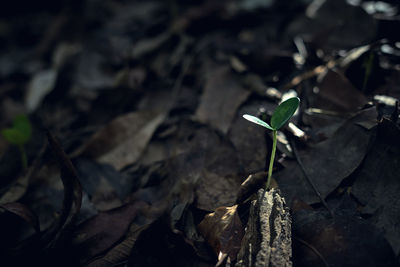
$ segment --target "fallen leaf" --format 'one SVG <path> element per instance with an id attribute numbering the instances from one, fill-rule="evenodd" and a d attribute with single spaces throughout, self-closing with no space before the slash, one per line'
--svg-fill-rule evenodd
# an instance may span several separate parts
<path id="1" fill-rule="evenodd" d="M 76 252 L 81 263 L 88 263 L 97 256 L 116 245 L 127 232 L 131 223 L 143 209 L 149 208 L 149 205 L 142 201 L 133 202 L 118 208 L 106 212 L 102 212 L 88 220 L 77 226 L 77 228 L 74 233 L 73 245 Z"/>
<path id="2" fill-rule="evenodd" d="M 215 210 L 215 212 L 208 214 L 202 221 L 199 225 L 198 228 L 200 232 L 205 238 L 214 251 L 216 255 L 227 254 L 231 260 L 231 261 L 235 260 L 241 246 L 241 241 L 243 237 L 244 233 L 244 228 L 238 214 L 237 209 L 238 205 L 235 205 L 231 207 L 220 207 Z"/>
<path id="3" fill-rule="evenodd" d="M 122 264 L 120 263 L 126 262 L 130 255 L 133 247 L 137 240 L 139 235 L 151 225 L 147 224 L 142 226 L 135 225 L 137 224 L 132 224 L 125 238 L 120 242 L 112 248 L 103 256 L 99 258 L 97 257 L 92 261 L 84 266 L 91 267 L 107 267 Z"/>
<path id="4" fill-rule="evenodd" d="M 171 33 L 167 31 L 155 37 L 147 39 L 144 39 L 138 42 L 132 47 L 131 54 L 132 58 L 137 59 L 138 59 L 153 52 L 159 48 L 168 41 L 171 37 Z"/>
<path id="5" fill-rule="evenodd" d="M 266 129 L 253 124 L 243 119 L 242 115 L 245 114 L 257 115 L 262 110 L 272 111 L 275 105 L 268 102 L 252 102 L 240 109 L 232 124 L 228 134 L 229 139 L 231 140 L 237 152 L 240 164 L 243 169 L 245 174 L 249 174 L 263 170 L 266 166 L 267 158 L 269 154 L 266 137 L 267 133 Z"/>
<path id="6" fill-rule="evenodd" d="M 141 232 L 136 241 L 129 258 L 127 266 L 131 267 L 136 266 L 140 267 L 143 266 L 209 266 L 209 263 L 198 257 L 195 252 L 192 246 L 187 243 L 182 235 L 174 233 L 170 228 L 167 222 L 161 218 L 160 219 L 151 224 L 147 229 Z"/>
<path id="7" fill-rule="evenodd" d="M 322 80 L 317 86 L 318 90 L 315 95 L 315 99 L 309 104 L 313 107 L 320 108 L 327 110 L 333 111 L 348 112 L 353 112 L 364 106 L 367 102 L 366 97 L 360 92 L 362 91 L 357 90 L 345 76 L 336 71 L 329 70 L 322 75 Z"/>
<path id="8" fill-rule="evenodd" d="M 370 221 L 380 229 L 384 231 L 385 236 L 392 246 L 397 255 L 400 251 L 400 202 L 399 198 L 400 190 L 399 176 L 400 156 L 400 144 L 399 140 L 400 134 L 400 130 L 398 126 L 388 120 L 385 119 L 378 125 L 376 137 L 369 152 L 359 170 L 355 175 L 355 182 L 352 188 L 351 192 L 364 206 L 360 211 L 371 216 Z"/>
<path id="9" fill-rule="evenodd" d="M 41 238 L 43 243 L 45 244 L 47 248 L 52 248 L 61 245 L 64 238 L 70 238 L 65 235 L 70 229 L 78 215 L 81 207 L 82 199 L 82 192 L 77 173 L 70 160 L 63 150 L 61 146 L 54 136 L 48 131 L 48 140 L 51 148 L 59 165 L 61 178 L 64 188 L 64 196 L 62 208 L 60 215 L 55 221 L 52 227 L 46 230 Z"/>
<path id="10" fill-rule="evenodd" d="M 299 152 L 299 156 L 305 168 L 305 172 L 313 182 L 323 198 L 333 191 L 343 180 L 356 170 L 366 155 L 372 132 L 358 125 L 357 123 L 368 120 L 375 121 L 377 115 L 375 107 L 362 111 L 348 120 L 337 130 L 333 136 L 325 141 L 319 143 L 309 149 Z M 283 195 L 289 204 L 295 197 L 300 198 L 308 204 L 320 201 L 304 176 L 300 167 L 295 160 L 285 162 L 286 168 L 274 175 Z"/>
<path id="11" fill-rule="evenodd" d="M 197 182 L 195 191 L 196 195 L 196 206 L 201 209 L 211 211 L 220 206 L 229 205 L 233 205 L 236 198 L 236 194 L 241 184 L 241 178 L 239 175 L 240 169 L 235 151 L 231 144 L 224 138 L 219 136 L 216 132 L 204 127 L 197 130 L 191 140 L 191 146 L 186 157 L 187 161 L 186 164 L 190 164 L 191 168 L 184 165 L 183 170 L 188 169 L 192 173 L 194 177 L 199 177 Z"/>
<path id="12" fill-rule="evenodd" d="M 369 15 L 359 6 L 353 6 L 345 1 L 325 1 L 323 2 L 311 2 L 305 10 L 305 14 L 292 20 L 287 30 L 287 34 L 292 38 L 299 35 L 305 39 L 313 41 L 315 47 L 321 48 L 325 50 L 340 49 L 347 49 L 367 43 L 375 37 L 377 27 L 376 22 L 373 17 Z"/>
<path id="13" fill-rule="evenodd" d="M 96 209 L 100 211 L 109 210 L 121 206 L 123 201 L 131 192 L 134 179 L 117 171 L 111 166 L 107 164 L 99 163 L 90 159 L 81 157 L 73 160 L 80 177 L 86 177 L 81 182 L 83 189 L 89 196 Z"/>
<path id="14" fill-rule="evenodd" d="M 244 201 L 256 192 L 261 188 L 265 187 L 268 175 L 266 172 L 257 172 L 257 173 L 249 175 L 246 179 L 241 185 L 239 190 L 237 194 L 237 197 L 235 203 L 238 204 L 242 203 Z"/>
<path id="15" fill-rule="evenodd" d="M 1 204 L 18 201 L 20 198 L 24 196 L 28 188 L 29 182 L 31 178 L 36 172 L 37 170 L 43 155 L 45 153 L 47 146 L 47 142 L 45 141 L 39 153 L 36 157 L 34 161 L 29 165 L 28 170 L 18 177 L 12 185 L 0 198 L 0 204 Z"/>
<path id="16" fill-rule="evenodd" d="M 296 266 L 344 266 L 348 267 L 353 266 L 397 266 L 395 255 L 388 242 L 384 238 L 382 234 L 370 223 L 358 217 L 352 216 L 335 216 L 335 218 L 327 218 L 325 212 L 303 210 L 294 214 L 293 221 L 293 264 Z"/>
<path id="17" fill-rule="evenodd" d="M 39 228 L 38 219 L 34 213 L 30 211 L 28 207 L 20 203 L 13 202 L 15 203 L 8 203 L 0 206 L 0 233 L 2 237 L 0 241 L 0 256 L 4 262 L 10 262 L 16 258 L 16 254 L 21 251 L 22 244 L 29 243 L 29 239 L 33 240 L 37 239 L 39 232 Z"/>
<path id="18" fill-rule="evenodd" d="M 236 81 L 234 76 L 231 74 L 230 67 L 226 66 L 223 67 L 217 67 L 207 71 L 207 80 L 204 89 L 203 95 L 201 96 L 200 103 L 196 111 L 196 116 L 198 120 L 204 123 L 208 123 L 213 127 L 220 130 L 226 134 L 236 113 L 236 109 L 246 100 L 250 93 L 250 92 L 242 88 L 239 81 Z"/>
<path id="19" fill-rule="evenodd" d="M 32 112 L 36 110 L 41 103 L 44 98 L 48 94 L 53 90 L 58 74 L 56 70 L 50 69 L 48 70 L 44 70 L 37 73 L 32 79 L 28 87 L 25 102 L 28 112 Z"/>
<path id="20" fill-rule="evenodd" d="M 0 207 L 1 207 L 10 212 L 15 214 L 23 219 L 34 228 L 36 232 L 40 232 L 40 228 L 39 221 L 36 215 L 25 205 L 17 202 L 12 202 L 14 203 L 9 203 L 1 204 Z"/>
<path id="21" fill-rule="evenodd" d="M 114 84 L 114 77 L 104 71 L 103 70 L 102 65 L 105 64 L 106 60 L 105 56 L 88 48 L 81 50 L 79 59 L 77 63 L 76 77 L 75 77 L 77 85 L 81 88 L 92 90 L 97 90 L 103 88 L 112 87 Z"/>
<path id="22" fill-rule="evenodd" d="M 135 163 L 144 151 L 154 132 L 163 121 L 165 117 L 165 113 L 156 113 L 149 111 L 139 111 L 122 115 L 113 120 L 106 126 L 93 135 L 85 145 L 80 149 L 80 153 L 84 156 L 88 156 L 93 158 L 97 158 L 100 162 L 111 164 L 115 169 L 119 170 L 130 164 Z"/>
<path id="23" fill-rule="evenodd" d="M 222 176 L 211 172 L 203 171 L 196 188 L 196 206 L 201 209 L 206 210 L 212 210 L 220 205 L 227 204 L 232 204 L 236 201 L 237 192 L 240 186 L 240 177 L 233 175 Z"/>

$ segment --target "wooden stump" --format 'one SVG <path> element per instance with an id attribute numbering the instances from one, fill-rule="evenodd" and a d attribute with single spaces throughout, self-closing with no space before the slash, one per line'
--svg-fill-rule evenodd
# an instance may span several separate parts
<path id="1" fill-rule="evenodd" d="M 238 254 L 237 259 L 236 267 L 262 266 L 283 267 L 292 266 L 291 227 L 291 218 L 284 199 L 280 195 L 279 190 L 275 189 L 268 191 L 260 189 L 257 194 L 257 199 L 252 201 L 250 211 L 249 218 L 245 234 L 243 238 L 241 248 Z"/>

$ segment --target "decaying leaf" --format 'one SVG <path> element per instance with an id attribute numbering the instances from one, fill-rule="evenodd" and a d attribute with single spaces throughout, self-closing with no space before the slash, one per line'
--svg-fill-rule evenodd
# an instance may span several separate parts
<path id="1" fill-rule="evenodd" d="M 294 214 L 293 223 L 293 238 L 294 242 L 293 257 L 293 262 L 295 266 L 391 266 L 397 266 L 395 255 L 389 244 L 384 238 L 381 232 L 376 229 L 372 224 L 355 216 L 335 216 L 335 218 L 326 218 L 327 213 L 307 210 L 303 210 Z"/>
<path id="2" fill-rule="evenodd" d="M 149 111 L 139 111 L 125 114 L 113 120 L 106 126 L 93 135 L 81 150 L 82 155 L 96 158 L 101 162 L 110 164 L 119 170 L 130 164 L 135 163 L 143 152 L 157 127 L 161 124 L 165 117 L 165 113 L 156 113 Z"/>
<path id="3" fill-rule="evenodd" d="M 200 104 L 196 111 L 196 116 L 201 122 L 209 124 L 226 134 L 236 113 L 236 110 L 242 102 L 246 100 L 250 93 L 250 92 L 242 88 L 239 83 L 231 73 L 229 67 L 225 66 L 223 67 L 219 67 L 208 72 L 207 79 L 202 97 L 201 96 Z"/>
<path id="4" fill-rule="evenodd" d="M 268 175 L 266 172 L 260 172 L 253 174 L 249 175 L 246 179 L 241 185 L 239 190 L 237 194 L 236 203 L 237 204 L 238 204 L 244 201 L 253 194 L 258 191 L 258 189 L 265 187 Z"/>
<path id="5" fill-rule="evenodd" d="M 127 232 L 132 221 L 141 211 L 149 206 L 143 202 L 134 202 L 118 208 L 105 212 L 103 212 L 79 225 L 74 234 L 74 238 L 73 242 L 81 263 L 88 263 L 97 256 L 106 251 L 117 244 L 118 241 L 122 239 Z"/>
<path id="6" fill-rule="evenodd" d="M 311 103 L 312 107 L 321 108 L 332 111 L 352 112 L 357 110 L 361 107 L 367 103 L 367 99 L 361 91 L 357 90 L 345 76 L 336 71 L 329 70 L 320 77 L 322 81 L 318 86 L 318 91 L 316 94 L 315 104 Z"/>
<path id="7" fill-rule="evenodd" d="M 139 226 L 135 224 L 132 224 L 129 229 L 124 240 L 119 243 L 112 248 L 103 256 L 99 257 L 94 257 L 96 258 L 85 266 L 89 267 L 105 267 L 117 265 L 126 262 L 139 235 L 150 226 L 150 224 L 142 225 L 144 226 Z"/>
<path id="8" fill-rule="evenodd" d="M 266 164 L 269 151 L 267 150 L 266 129 L 250 123 L 243 119 L 242 114 L 257 114 L 261 110 L 271 111 L 275 108 L 275 104 L 271 104 L 270 102 L 252 102 L 239 109 L 238 113 L 233 121 L 228 133 L 228 137 L 232 142 L 237 152 L 237 156 L 245 174 L 248 174 L 259 171 L 264 169 Z"/>
<path id="9" fill-rule="evenodd" d="M 376 121 L 377 114 L 375 108 L 371 108 L 362 111 L 352 118 L 346 121 L 335 133 L 330 139 L 319 143 L 310 149 L 300 152 L 299 155 L 305 168 L 305 172 L 314 183 L 322 196 L 324 198 L 336 188 L 344 178 L 348 177 L 360 164 L 366 155 L 372 132 L 357 124 L 358 122 L 371 121 Z M 287 162 L 286 168 L 282 171 L 274 175 L 286 200 L 290 203 L 294 197 L 298 197 L 307 203 L 319 202 L 318 198 L 305 178 L 299 165 L 295 161 Z"/>
<path id="10" fill-rule="evenodd" d="M 14 202 L 0 205 L 0 233 L 1 237 L 0 244 L 0 257 L 5 262 L 10 262 L 16 258 L 19 264 L 17 254 L 21 251 L 23 251 L 23 244 L 29 243 L 29 240 L 37 240 L 39 233 L 39 225 L 37 216 L 25 205 Z"/>
<path id="11" fill-rule="evenodd" d="M 400 189 L 399 173 L 400 159 L 400 141 L 399 143 L 400 130 L 398 126 L 388 120 L 384 119 L 377 127 L 377 134 L 370 150 L 359 170 L 355 175 L 355 182 L 352 188 L 352 193 L 364 206 L 360 211 L 371 216 L 370 221 L 380 229 L 384 231 L 385 236 L 392 246 L 397 255 L 400 251 Z"/>
<path id="12" fill-rule="evenodd" d="M 48 94 L 52 91 L 55 85 L 58 73 L 53 68 L 48 70 L 44 70 L 36 74 L 31 81 L 27 90 L 27 93 L 25 101 L 26 107 L 29 112 L 33 112 L 38 108 L 42 101 L 46 96 Z"/>
<path id="13" fill-rule="evenodd" d="M 366 43 L 374 37 L 376 29 L 376 23 L 373 17 L 368 15 L 360 6 L 353 6 L 344 1 L 326 1 L 322 2 L 311 2 L 306 10 L 304 15 L 299 17 L 292 21 L 288 28 L 289 35 L 300 35 L 312 40 L 317 47 L 324 49 L 341 49 L 352 48 L 361 44 Z"/>
<path id="14" fill-rule="evenodd" d="M 12 202 L 14 203 L 9 203 L 1 204 L 0 207 L 10 212 L 15 214 L 23 219 L 28 223 L 34 228 L 36 232 L 40 232 L 40 228 L 39 221 L 36 215 L 26 206 L 22 204 L 17 202 Z"/>
<path id="15" fill-rule="evenodd" d="M 17 247 L 12 249 L 6 253 L 5 261 L 9 260 L 13 262 L 18 266 L 23 266 L 29 264 L 40 265 L 44 266 L 49 265 L 54 265 L 57 261 L 62 260 L 66 265 L 73 264 L 74 258 L 69 257 L 69 253 L 63 254 L 62 252 L 65 247 L 68 247 L 71 236 L 70 233 L 75 223 L 81 207 L 82 199 L 82 191 L 76 171 L 63 149 L 55 137 L 48 131 L 48 141 L 60 169 L 60 174 L 64 190 L 64 196 L 60 213 L 56 217 L 51 226 L 46 229 L 36 236 L 34 235 L 20 243 Z M 25 216 L 29 221 L 31 216 Z M 38 224 L 34 227 L 38 228 Z"/>
<path id="16" fill-rule="evenodd" d="M 240 177 L 233 175 L 222 176 L 211 172 L 205 171 L 201 173 L 201 177 L 196 188 L 196 193 L 197 199 L 196 203 L 197 207 L 206 210 L 212 210 L 217 207 L 221 204 L 233 204 L 235 201 L 238 189 L 240 186 Z"/>
<path id="17" fill-rule="evenodd" d="M 0 197 L 0 204 L 8 203 L 11 202 L 15 202 L 22 198 L 26 192 L 28 188 L 29 182 L 32 176 L 35 174 L 37 170 L 43 155 L 45 153 L 47 146 L 47 142 L 45 141 L 37 157 L 36 158 L 28 168 L 28 170 L 17 178 L 10 188 Z"/>
<path id="18" fill-rule="evenodd" d="M 222 259 L 223 255 L 227 255 L 231 260 L 235 260 L 238 252 L 240 250 L 241 242 L 244 232 L 243 226 L 237 211 L 238 204 L 230 207 L 220 207 L 215 210 L 215 212 L 208 214 L 199 225 L 198 228 L 200 232 L 205 238 L 219 258 L 218 260 Z"/>
<path id="19" fill-rule="evenodd" d="M 111 166 L 107 164 L 99 163 L 93 160 L 85 158 L 78 158 L 73 161 L 81 178 L 82 177 L 86 177 L 81 182 L 83 189 L 89 196 L 92 204 L 93 203 L 97 210 L 102 211 L 109 210 L 121 206 L 123 201 L 131 192 L 133 178 L 132 178 L 117 171 Z"/>
<path id="20" fill-rule="evenodd" d="M 203 260 L 197 257 L 195 251 L 191 245 L 186 242 L 183 236 L 172 231 L 164 218 L 161 218 L 150 225 L 148 228 L 141 232 L 136 241 L 129 258 L 127 266 L 131 267 L 152 266 L 210 266 L 210 264 L 205 264 Z"/>
<path id="21" fill-rule="evenodd" d="M 239 176 L 240 168 L 235 150 L 231 143 L 217 132 L 203 125 L 195 124 L 191 122 L 184 122 L 179 127 L 175 140 L 166 140 L 167 148 L 170 148 L 169 152 L 170 158 L 165 160 L 170 166 L 167 171 L 173 175 L 184 181 L 188 181 L 195 185 L 195 206 L 204 210 L 211 211 L 220 206 L 233 205 L 236 197 L 236 193 L 241 183 L 242 178 Z"/>
<path id="22" fill-rule="evenodd" d="M 61 146 L 54 136 L 49 131 L 48 136 L 49 145 L 52 149 L 60 168 L 60 173 L 64 188 L 64 195 L 63 204 L 60 216 L 56 220 L 51 228 L 48 229 L 42 237 L 42 241 L 48 248 L 60 246 L 60 240 L 63 240 L 65 233 L 69 233 L 70 229 L 80 210 L 82 199 L 82 189 L 75 169 L 70 160 L 63 150 Z"/>

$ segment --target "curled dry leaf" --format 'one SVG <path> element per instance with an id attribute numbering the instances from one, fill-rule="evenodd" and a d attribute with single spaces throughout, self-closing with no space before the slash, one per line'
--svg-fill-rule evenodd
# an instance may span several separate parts
<path id="1" fill-rule="evenodd" d="M 13 213 L 20 217 L 24 220 L 34 228 L 36 232 L 40 232 L 40 228 L 39 221 L 37 217 L 28 207 L 23 204 L 16 202 L 12 202 L 14 203 L 9 203 L 1 204 L 0 207 L 3 208 L 9 212 Z"/>
<path id="2" fill-rule="evenodd" d="M 220 258 L 217 260 L 221 260 L 220 256 L 227 255 L 231 260 L 235 260 L 238 252 L 241 246 L 241 241 L 244 234 L 243 226 L 237 211 L 238 205 L 235 205 L 231 207 L 220 207 L 215 210 L 215 212 L 208 214 L 199 225 L 198 228 L 200 232 L 205 238 L 216 254 Z"/>
<path id="3" fill-rule="evenodd" d="M 78 176 L 76 171 L 70 160 L 63 150 L 60 144 L 53 135 L 49 131 L 48 137 L 49 144 L 52 149 L 56 159 L 60 168 L 61 179 L 64 186 L 64 195 L 63 204 L 60 216 L 57 218 L 52 227 L 47 230 L 42 237 L 42 241 L 48 247 L 54 247 L 61 244 L 58 242 L 64 238 L 64 233 L 68 232 L 74 221 L 79 213 L 82 200 L 82 191 Z"/>
<path id="4" fill-rule="evenodd" d="M 69 253 L 65 253 L 65 247 L 68 247 L 70 236 L 70 232 L 75 222 L 80 210 L 82 199 L 82 192 L 76 171 L 71 162 L 54 136 L 50 132 L 47 134 L 49 144 L 53 152 L 53 154 L 59 166 L 61 179 L 64 187 L 64 195 L 61 212 L 56 218 L 51 226 L 41 233 L 38 237 L 34 236 L 19 244 L 17 248 L 8 252 L 4 257 L 6 262 L 13 262 L 15 266 L 25 266 L 29 265 L 48 266 L 53 266 L 61 261 L 66 265 L 73 265 L 74 258 L 70 257 Z M 30 215 L 24 214 L 29 220 L 33 219 Z M 18 210 L 14 207 L 14 211 Z"/>

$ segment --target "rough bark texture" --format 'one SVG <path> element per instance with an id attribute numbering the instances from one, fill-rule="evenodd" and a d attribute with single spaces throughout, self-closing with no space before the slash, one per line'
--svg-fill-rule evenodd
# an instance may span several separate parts
<path id="1" fill-rule="evenodd" d="M 264 266 L 283 267 L 292 266 L 291 229 L 291 220 L 289 212 L 284 199 L 279 195 L 279 190 L 273 189 L 267 192 L 261 188 L 257 194 L 257 199 L 252 201 L 250 213 L 245 235 L 242 241 L 241 249 L 239 252 L 236 267 L 249 266 Z"/>

